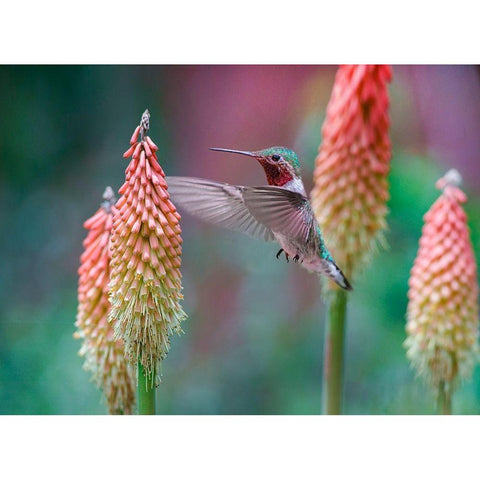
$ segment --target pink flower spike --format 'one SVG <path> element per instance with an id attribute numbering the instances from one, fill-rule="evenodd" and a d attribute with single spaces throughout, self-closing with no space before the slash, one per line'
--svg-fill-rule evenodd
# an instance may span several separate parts
<path id="1" fill-rule="evenodd" d="M 170 348 L 170 337 L 172 333 L 182 334 L 180 323 L 187 317 L 180 304 L 182 287 L 180 279 L 181 249 L 172 247 L 182 243 L 179 217 L 169 215 L 171 203 L 167 205 L 162 199 L 168 196 L 165 176 L 161 168 L 146 136 L 149 126 L 149 114 L 146 110 L 136 131 L 140 138 L 133 146 L 132 159 L 127 169 L 125 184 L 119 189 L 122 196 L 117 203 L 112 236 L 112 247 L 110 297 L 112 306 L 109 318 L 114 327 L 115 337 L 124 341 L 126 353 L 131 362 L 136 365 L 139 360 L 147 373 L 158 372 L 159 362 L 165 358 Z M 134 278 L 126 292 L 125 287 L 131 274 Z"/>
<path id="2" fill-rule="evenodd" d="M 107 187 L 103 196 L 104 200 L 101 207 L 83 226 L 90 231 L 83 243 L 85 249 L 81 257 L 81 264 L 79 269 L 78 308 L 75 337 L 84 340 L 79 354 L 85 358 L 84 368 L 93 374 L 92 378 L 103 392 L 110 414 L 118 413 L 131 414 L 135 401 L 135 381 L 134 376 L 126 361 L 123 341 L 113 339 L 113 327 L 108 322 L 108 314 L 110 307 L 108 296 L 108 285 L 110 273 L 109 264 L 110 253 L 109 249 L 110 237 L 113 221 L 115 197 L 111 188 Z"/>
<path id="3" fill-rule="evenodd" d="M 455 170 L 451 170 L 437 182 L 436 187 L 444 191 L 424 217 L 425 222 L 418 252 L 411 272 L 406 331 L 408 335 L 405 344 L 407 355 L 418 374 L 426 378 L 436 390 L 444 389 L 450 393 L 456 386 L 458 378 L 465 378 L 470 375 L 478 352 L 478 295 L 477 268 L 465 215 L 461 206 L 466 200 L 466 195 L 459 188 L 461 180 L 459 173 Z M 419 319 L 423 319 L 419 328 L 414 329 L 412 325 L 419 325 Z M 433 254 L 437 260 L 429 261 Z M 442 228 L 433 228 L 437 224 Z"/>
<path id="4" fill-rule="evenodd" d="M 391 67 L 384 65 L 341 65 L 337 72 L 322 131 L 322 141 L 316 160 L 314 175 L 314 187 L 311 193 L 311 203 L 328 247 L 339 266 L 349 278 L 369 260 L 376 245 L 384 243 L 383 232 L 386 228 L 387 201 L 389 197 L 387 177 L 390 167 L 391 149 L 389 135 L 388 95 L 387 83 L 391 78 Z"/>

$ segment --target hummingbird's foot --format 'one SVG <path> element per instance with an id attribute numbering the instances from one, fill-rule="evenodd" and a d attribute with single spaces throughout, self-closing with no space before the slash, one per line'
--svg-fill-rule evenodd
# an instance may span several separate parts
<path id="1" fill-rule="evenodd" d="M 288 264 L 289 262 L 289 256 L 287 252 L 286 253 L 282 247 L 277 253 L 276 256 L 277 260 L 283 251 L 284 254 L 285 252 L 285 256 L 286 258 Z"/>
<path id="2" fill-rule="evenodd" d="M 299 263 L 298 262 L 300 258 L 298 254 L 296 254 L 293 259 L 295 263 Z"/>

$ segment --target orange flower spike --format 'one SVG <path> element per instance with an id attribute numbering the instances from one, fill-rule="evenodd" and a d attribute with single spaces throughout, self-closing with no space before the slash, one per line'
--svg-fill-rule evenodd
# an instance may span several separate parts
<path id="1" fill-rule="evenodd" d="M 314 187 L 311 193 L 311 203 L 329 249 L 347 277 L 353 276 L 354 271 L 366 264 L 377 242 L 383 243 L 382 231 L 386 229 L 387 201 L 389 197 L 387 178 L 390 166 L 391 149 L 388 131 L 389 127 L 387 83 L 391 80 L 391 67 L 382 65 L 343 65 L 338 70 L 322 130 L 322 141 L 316 161 L 314 173 Z"/>
<path id="2" fill-rule="evenodd" d="M 478 294 L 477 269 L 465 213 L 461 205 L 467 201 L 466 195 L 459 187 L 461 178 L 457 170 L 451 170 L 437 182 L 437 188 L 444 191 L 425 215 L 418 253 L 413 266 L 409 283 L 407 318 L 407 338 L 405 342 L 408 357 L 419 374 L 429 380 L 435 389 L 442 387 L 451 392 L 455 386 L 457 377 L 465 378 L 471 374 L 478 350 Z"/>
<path id="3" fill-rule="evenodd" d="M 181 246 L 182 241 L 178 215 L 174 206 L 170 201 L 164 172 L 158 163 L 156 152 L 158 148 L 146 134 L 149 128 L 149 115 L 148 110 L 143 114 L 140 126 L 136 128 L 131 140 L 131 145 L 124 156 L 133 156 L 126 170 L 126 179 L 118 193 L 122 194 L 116 205 L 112 238 L 112 249 L 110 295 L 112 307 L 109 318 L 114 325 L 115 337 L 124 340 L 127 355 L 132 363 L 140 361 L 147 374 L 157 370 L 158 364 L 167 356 L 170 346 L 170 334 L 182 332 L 180 324 L 186 317 L 181 305 Z"/>
<path id="4" fill-rule="evenodd" d="M 80 259 L 78 297 L 79 302 L 76 323 L 77 330 L 74 336 L 83 339 L 83 344 L 79 353 L 85 358 L 84 368 L 93 374 L 92 378 L 98 387 L 102 389 L 110 414 L 118 413 L 131 414 L 135 400 L 135 379 L 127 364 L 123 343 L 113 339 L 113 329 L 108 321 L 108 312 L 110 308 L 108 293 L 110 253 L 109 249 L 110 235 L 113 223 L 114 209 L 113 205 L 115 200 L 112 188 L 107 187 L 103 196 L 104 200 L 100 209 L 89 219 L 84 223 L 84 227 L 90 231 L 83 243 L 85 249 Z"/>

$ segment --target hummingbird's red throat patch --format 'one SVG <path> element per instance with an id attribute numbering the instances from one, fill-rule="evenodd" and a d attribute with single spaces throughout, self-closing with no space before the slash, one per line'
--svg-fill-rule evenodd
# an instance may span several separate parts
<path id="1" fill-rule="evenodd" d="M 264 169 L 269 185 L 282 186 L 294 179 L 293 176 L 286 165 L 274 164 L 269 162 L 264 159 L 261 159 L 260 162 Z"/>

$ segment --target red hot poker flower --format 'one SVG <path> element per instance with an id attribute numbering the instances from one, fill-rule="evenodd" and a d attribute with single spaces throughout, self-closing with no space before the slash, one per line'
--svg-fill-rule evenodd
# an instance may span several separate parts
<path id="1" fill-rule="evenodd" d="M 381 233 L 386 227 L 387 201 L 389 197 L 387 177 L 390 165 L 391 151 L 389 136 L 388 97 L 387 84 L 391 79 L 391 67 L 383 65 L 344 65 L 339 67 L 322 130 L 322 140 L 314 172 L 314 187 L 311 193 L 311 202 L 328 247 L 339 265 L 349 278 L 356 268 L 366 263 L 374 246 L 378 240 L 382 241 Z"/>
<path id="2" fill-rule="evenodd" d="M 114 340 L 113 329 L 108 321 L 108 313 L 110 306 L 108 295 L 108 285 L 110 277 L 109 262 L 110 258 L 109 245 L 114 213 L 113 204 L 115 200 L 112 188 L 107 187 L 103 196 L 105 200 L 99 210 L 89 219 L 84 223 L 84 227 L 90 231 L 83 243 L 85 249 L 80 259 L 78 297 L 79 303 L 76 324 L 77 330 L 75 337 L 83 339 L 83 344 L 79 353 L 85 357 L 84 369 L 93 372 L 93 379 L 104 394 L 110 414 L 120 413 L 131 414 L 135 400 L 135 382 L 134 377 L 128 366 L 122 340 Z"/>
<path id="3" fill-rule="evenodd" d="M 181 295 L 181 229 L 179 223 L 180 217 L 169 197 L 164 173 L 156 158 L 158 148 L 146 134 L 149 128 L 149 115 L 148 110 L 143 114 L 141 123 L 135 130 L 130 141 L 131 145 L 123 157 L 132 159 L 126 170 L 126 181 L 118 192 L 123 196 L 117 201 L 113 227 L 110 294 L 112 306 L 110 319 L 114 324 L 116 338 L 124 339 L 127 354 L 133 363 L 140 361 L 148 375 L 155 370 L 159 362 L 166 357 L 170 347 L 171 334 L 182 332 L 180 324 L 186 316 L 180 304 Z"/>
<path id="4" fill-rule="evenodd" d="M 405 342 L 408 357 L 420 375 L 428 379 L 435 389 L 443 387 L 449 392 L 455 385 L 457 377 L 469 377 L 478 351 L 478 294 L 477 269 L 465 213 L 461 205 L 466 202 L 467 198 L 463 191 L 458 188 L 461 179 L 457 170 L 451 170 L 437 182 L 437 187 L 444 191 L 425 215 L 418 253 L 413 266 L 409 283 L 407 318 L 407 338 Z"/>

